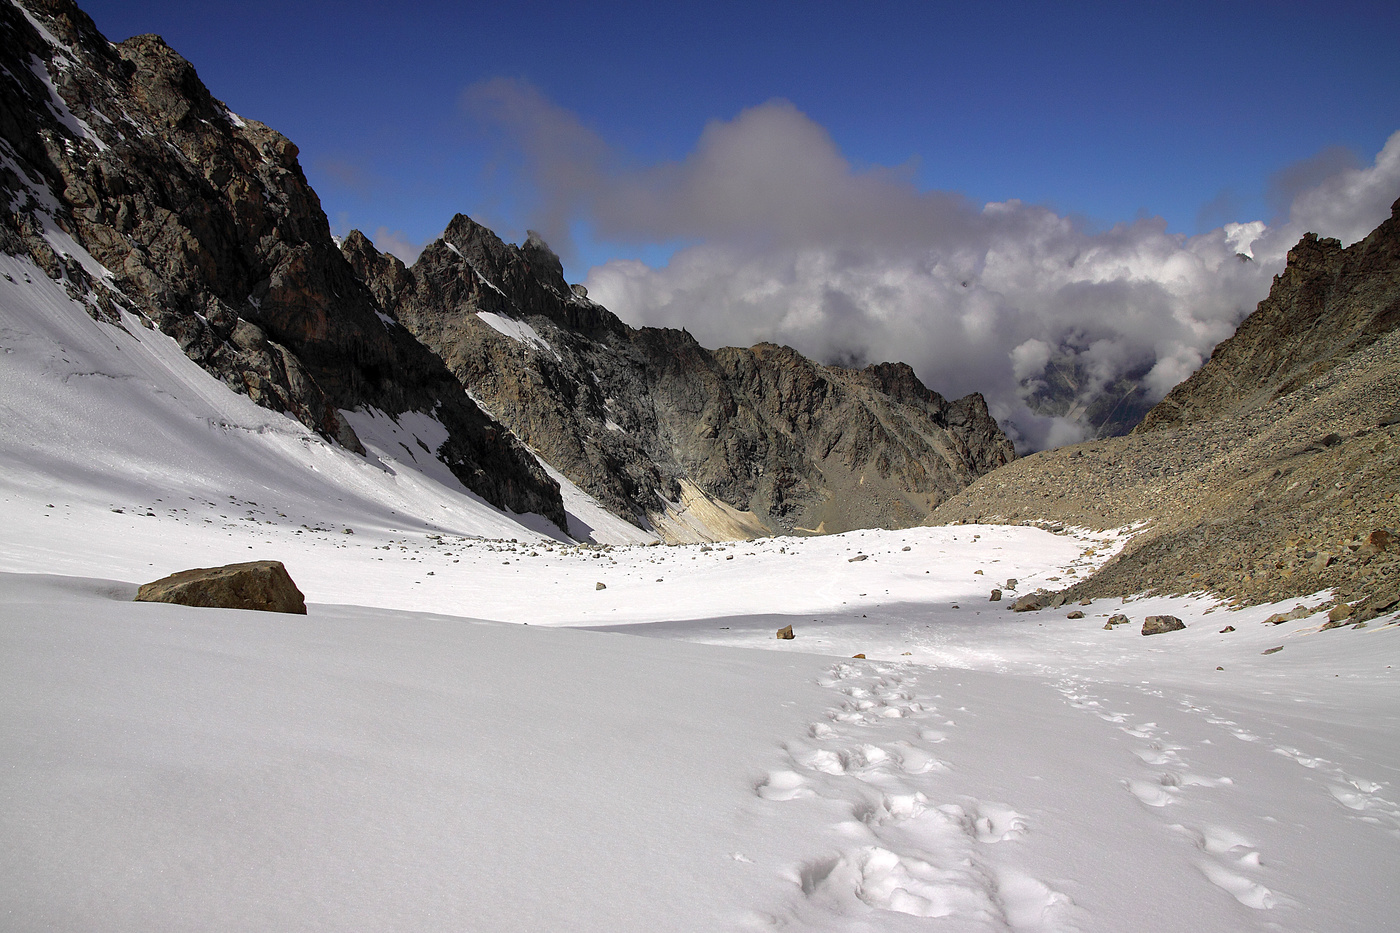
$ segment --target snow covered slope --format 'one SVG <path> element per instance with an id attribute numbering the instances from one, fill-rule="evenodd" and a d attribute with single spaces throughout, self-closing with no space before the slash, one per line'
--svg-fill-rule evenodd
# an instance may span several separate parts
<path id="1" fill-rule="evenodd" d="M 0 905 L 10 929 L 148 929 L 831 930 L 1381 930 L 1394 917 L 1400 829 L 1397 783 L 1397 626 L 1317 633 L 1317 619 L 1263 627 L 1260 609 L 1231 613 L 1200 604 L 1089 607 L 1086 621 L 937 600 L 849 612 L 781 616 L 792 594 L 777 551 L 727 560 L 737 581 L 765 577 L 776 584 L 743 615 L 629 628 L 650 638 L 313 603 L 307 618 L 132 603 L 133 584 L 37 575 L 0 575 L 0 736 L 9 764 L 0 775 Z M 498 551 L 463 568 L 484 589 L 510 589 L 523 617 L 553 575 L 540 563 L 519 580 Z M 1102 611 L 1182 613 L 1187 631 L 1146 639 L 1131 630 L 1103 631 Z M 620 571 L 654 573 L 654 547 L 613 551 Z M 899 574 L 869 558 L 860 586 L 899 585 Z M 665 618 L 666 603 L 636 592 L 630 614 Z M 411 602 L 421 587 L 380 580 Z M 790 622 L 798 638 L 773 640 L 775 625 Z M 872 661 L 838 658 L 858 645 Z M 680 560 L 696 546 L 663 549 Z"/>
<path id="2" fill-rule="evenodd" d="M 343 527 L 352 520 L 375 527 L 446 531 L 465 536 L 519 537 L 560 536 L 556 528 L 538 516 L 502 513 L 465 488 L 434 455 L 447 431 L 432 417 L 409 413 L 397 420 L 376 411 L 344 412 L 372 454 L 364 459 L 328 443 L 292 419 L 261 407 L 234 393 L 188 359 L 172 339 L 126 315 L 123 328 L 93 320 L 76 301 L 26 259 L 0 255 L 0 409 L 6 429 L 0 437 L 0 488 L 23 489 L 39 500 L 48 486 L 60 481 L 83 494 L 82 502 L 114 508 L 189 508 L 192 502 L 227 513 L 234 502 L 248 504 L 294 528 Z M 591 509 L 589 529 L 604 541 L 613 526 L 597 516 Z M 637 529 L 615 519 L 623 540 L 636 539 Z M 588 508 L 587 499 L 575 494 L 575 508 Z M 92 261 L 73 244 L 74 255 Z"/>
<path id="3" fill-rule="evenodd" d="M 452 484 L 430 457 L 434 421 L 350 413 L 373 457 L 359 458 L 226 390 L 154 331 L 97 323 L 30 264 L 0 258 L 0 927 L 16 930 L 266 929 L 672 931 L 1373 931 L 1391 928 L 1400 909 L 1400 627 L 1390 618 L 1324 632 L 1318 612 L 1276 626 L 1263 620 L 1291 604 L 1234 611 L 1200 599 L 1148 599 L 1012 614 L 1008 597 L 1085 576 L 1122 546 L 1123 536 L 969 525 L 700 546 L 577 546 L 540 533 L 546 522 L 500 513 Z M 308 617 L 131 603 L 135 585 L 180 569 L 256 558 L 281 559 L 310 599 Z M 1142 618 L 1165 611 L 1184 620 L 1185 630 L 1143 638 Z M 1104 630 L 1115 612 L 1133 623 Z"/>

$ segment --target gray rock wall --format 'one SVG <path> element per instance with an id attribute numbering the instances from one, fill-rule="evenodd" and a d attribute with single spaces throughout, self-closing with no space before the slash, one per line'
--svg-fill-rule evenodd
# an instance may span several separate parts
<path id="1" fill-rule="evenodd" d="M 546 460 L 616 513 L 643 525 L 679 498 L 682 479 L 739 510 L 751 511 L 773 532 L 907 526 L 922 521 L 932 507 L 982 474 L 1012 459 L 1013 449 L 977 395 L 951 402 L 925 387 L 907 365 L 887 363 L 857 370 L 818 364 L 788 348 L 771 345 L 707 350 L 683 330 L 631 327 L 566 284 L 558 259 L 537 236 L 514 248 L 461 214 L 410 268 L 377 252 L 365 237 L 353 232 L 342 245 L 349 262 L 391 314 L 438 354 L 478 400 Z"/>

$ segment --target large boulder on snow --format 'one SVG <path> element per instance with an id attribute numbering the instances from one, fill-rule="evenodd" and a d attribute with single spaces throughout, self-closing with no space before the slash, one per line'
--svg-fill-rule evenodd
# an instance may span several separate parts
<path id="1" fill-rule="evenodd" d="M 1183 629 L 1187 626 L 1179 618 L 1169 615 L 1152 615 L 1145 618 L 1140 634 L 1146 636 L 1166 633 Z"/>
<path id="2" fill-rule="evenodd" d="M 183 571 L 140 586 L 135 601 L 164 602 L 196 607 L 245 609 L 300 614 L 307 614 L 304 597 L 281 562 L 269 560 L 239 563 L 212 568 L 198 568 Z"/>

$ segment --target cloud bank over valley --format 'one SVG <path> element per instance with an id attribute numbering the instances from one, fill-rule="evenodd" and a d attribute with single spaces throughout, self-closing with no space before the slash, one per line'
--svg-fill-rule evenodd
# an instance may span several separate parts
<path id="1" fill-rule="evenodd" d="M 678 160 L 639 164 L 527 84 L 497 78 L 469 88 L 462 99 L 466 111 L 496 127 L 518 152 L 538 199 L 532 223 L 567 260 L 572 252 L 571 230 L 584 223 L 594 238 L 637 248 L 674 247 L 665 265 L 620 258 L 590 269 L 586 281 L 591 295 L 633 325 L 685 327 L 707 346 L 782 342 L 820 360 L 858 365 L 885 360 L 908 361 L 929 386 L 951 397 L 980 390 L 1022 451 L 1075 442 L 1092 430 L 1082 417 L 1085 406 L 1134 384 L 1144 402 L 1153 403 L 1198 367 L 1265 295 L 1291 246 L 1308 230 L 1354 243 L 1383 219 L 1400 191 L 1400 133 L 1394 134 L 1369 166 L 1344 153 L 1325 152 L 1274 177 L 1270 188 L 1281 210 L 1273 219 L 1228 224 L 1194 236 L 1170 232 L 1161 218 L 1141 218 L 1097 231 L 1082 219 L 1016 200 L 977 204 L 954 192 L 919 190 L 908 167 L 853 166 L 825 129 L 787 101 L 772 101 L 706 125 L 691 153 Z M 1059 380 L 1058 406 L 1046 405 L 1047 381 Z"/>

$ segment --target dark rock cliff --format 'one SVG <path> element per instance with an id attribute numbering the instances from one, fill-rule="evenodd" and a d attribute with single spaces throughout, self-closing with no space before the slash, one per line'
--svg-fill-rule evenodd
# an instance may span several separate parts
<path id="1" fill-rule="evenodd" d="M 535 234 L 517 248 L 461 214 L 409 269 L 355 232 L 342 245 L 348 260 L 391 315 L 438 353 L 477 400 L 554 466 L 612 510 L 641 525 L 661 522 L 685 497 L 686 483 L 740 511 L 752 512 L 758 525 L 771 531 L 834 530 L 874 526 L 906 526 L 921 521 L 932 507 L 980 475 L 1010 460 L 1014 453 L 977 394 L 951 402 L 925 387 L 905 364 L 880 364 L 861 371 L 817 364 L 790 349 L 769 345 L 708 351 L 683 330 L 632 328 L 566 283 L 559 260 Z"/>
<path id="2" fill-rule="evenodd" d="M 0 250 L 31 256 L 49 275 L 92 299 L 95 314 L 115 321 L 114 300 L 177 340 L 188 356 L 231 387 L 360 453 L 363 447 L 338 411 L 371 407 L 393 415 L 412 410 L 431 413 L 447 427 L 450 437 L 437 452 L 464 484 L 498 507 L 543 514 L 562 527 L 565 520 L 558 488 L 521 444 L 473 403 L 440 359 L 387 317 L 336 247 L 316 194 L 305 181 L 293 143 L 261 124 L 233 114 L 202 85 L 193 67 L 156 36 L 138 36 L 116 45 L 106 42 L 86 15 L 68 0 L 25 0 L 25 10 L 6 0 L 0 3 L 0 196 Z M 59 247 L 56 231 L 70 237 L 112 273 L 111 289 L 99 284 Z"/>

